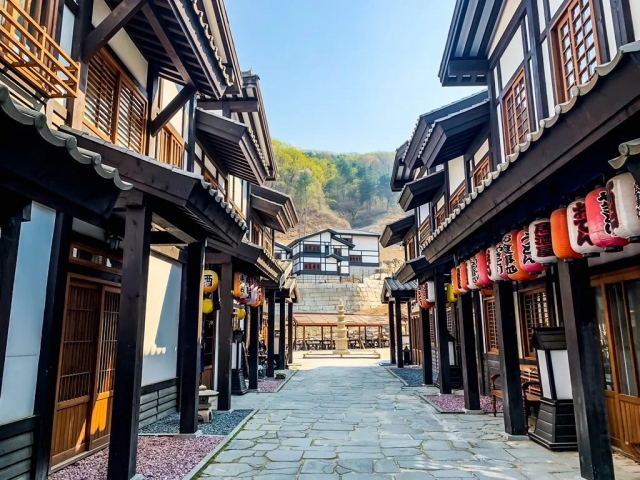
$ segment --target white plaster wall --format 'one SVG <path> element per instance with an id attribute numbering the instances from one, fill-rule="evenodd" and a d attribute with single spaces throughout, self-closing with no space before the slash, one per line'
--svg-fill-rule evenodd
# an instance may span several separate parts
<path id="1" fill-rule="evenodd" d="M 107 44 L 112 48 L 119 58 L 130 71 L 141 85 L 146 85 L 147 81 L 147 75 L 148 63 L 124 30 L 120 30 Z M 111 12 L 107 4 L 102 0 L 94 0 L 92 23 L 94 27 L 100 24 Z"/>
<path id="2" fill-rule="evenodd" d="M 377 251 L 378 247 L 379 237 L 375 236 L 354 236 L 352 242 L 355 246 L 354 250 L 366 250 Z"/>
<path id="3" fill-rule="evenodd" d="M 491 56 L 514 15 L 522 0 L 506 0 L 499 20 L 496 27 L 491 43 L 489 51 L 489 56 Z"/>
<path id="4" fill-rule="evenodd" d="M 610 56 L 612 58 L 617 50 L 618 46 L 615 37 L 613 22 L 613 17 L 612 8 L 610 2 L 603 2 L 602 6 L 605 23 L 605 27 L 607 34 L 607 45 Z M 638 4 L 638 0 L 630 0 L 629 5 Z M 635 29 L 634 32 L 638 32 Z"/>
<path id="5" fill-rule="evenodd" d="M 464 181 L 465 177 L 464 164 L 464 157 L 460 156 L 448 162 L 449 178 L 449 192 L 453 193 L 460 185 Z"/>
<path id="6" fill-rule="evenodd" d="M 144 351 L 142 375 L 142 385 L 147 385 L 174 378 L 176 377 L 177 359 L 177 345 L 181 287 L 182 269 L 181 264 L 151 252 L 149 267 L 149 281 L 147 293 L 147 302 L 144 337 Z"/>
<path id="7" fill-rule="evenodd" d="M 444 197 L 445 196 L 441 197 L 440 198 L 437 203 L 436 208 L 438 210 L 444 206 L 444 201 L 445 203 Z"/>
<path id="8" fill-rule="evenodd" d="M 556 14 L 564 1 L 565 0 L 549 0 L 550 14 L 551 18 L 553 18 Z"/>
<path id="9" fill-rule="evenodd" d="M 521 28 L 518 28 L 514 34 L 505 50 L 500 58 L 501 76 L 503 88 L 506 87 L 510 80 L 522 64 L 524 57 Z"/>
<path id="10" fill-rule="evenodd" d="M 502 109 L 501 105 L 496 106 L 497 113 L 496 111 L 499 134 L 499 144 L 500 148 L 499 157 L 499 162 L 496 163 L 502 163 L 505 157 L 504 146 L 504 137 L 502 121 Z"/>
<path id="11" fill-rule="evenodd" d="M 545 0 L 537 0 L 537 1 L 538 24 L 540 29 L 544 29 L 546 25 L 546 22 L 544 10 L 544 6 Z"/>
<path id="12" fill-rule="evenodd" d="M 55 211 L 34 203 L 32 207 L 31 221 L 23 223 L 21 229 L 11 311 L 9 323 L 6 357 L 4 368 L 2 393 L 0 397 L 0 424 L 8 423 L 33 414 L 42 329 L 51 246 L 55 219 Z"/>
<path id="13" fill-rule="evenodd" d="M 489 150 L 489 140 L 487 139 L 474 154 L 474 162 L 476 166 L 482 161 L 484 157 L 488 154 Z"/>
<path id="14" fill-rule="evenodd" d="M 545 82 L 547 86 L 546 91 L 546 103 L 547 101 L 549 115 L 553 114 L 556 102 L 555 99 L 555 90 L 553 80 L 552 70 L 550 56 L 548 41 L 545 39 L 541 45 L 543 60 L 543 65 L 545 78 Z"/>
<path id="15" fill-rule="evenodd" d="M 636 0 L 632 0 L 629 2 L 632 19 L 632 23 L 636 40 L 640 39 L 640 1 Z"/>
<path id="16" fill-rule="evenodd" d="M 160 79 L 162 84 L 162 89 L 161 110 L 168 106 L 171 101 L 176 97 L 183 87 L 165 79 Z M 180 135 L 184 138 L 186 133 L 183 129 L 183 119 L 186 107 L 182 107 L 172 118 L 169 123 L 173 126 Z"/>
<path id="17" fill-rule="evenodd" d="M 416 210 L 418 214 L 418 224 L 421 225 L 424 221 L 430 214 L 430 208 L 431 206 L 429 202 L 423 205 L 422 205 Z"/>

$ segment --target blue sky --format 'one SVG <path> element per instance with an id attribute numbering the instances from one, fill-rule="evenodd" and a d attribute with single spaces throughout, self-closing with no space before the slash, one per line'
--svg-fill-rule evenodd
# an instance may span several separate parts
<path id="1" fill-rule="evenodd" d="M 259 75 L 272 137 L 304 149 L 316 149 L 344 152 L 392 151 L 409 137 L 420 114 L 468 95 L 478 90 L 460 87 L 441 87 L 437 75 L 455 2 L 451 0 L 228 0 L 226 6 L 242 70 L 251 68 Z"/>

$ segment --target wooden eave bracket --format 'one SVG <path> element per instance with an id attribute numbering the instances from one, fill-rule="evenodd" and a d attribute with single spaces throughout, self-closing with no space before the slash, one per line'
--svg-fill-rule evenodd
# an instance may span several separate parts
<path id="1" fill-rule="evenodd" d="M 194 95 L 196 92 L 196 88 L 192 85 L 188 85 L 183 88 L 179 92 L 163 110 L 158 113 L 154 119 L 149 122 L 149 129 L 151 136 L 155 136 L 174 116 Z"/>

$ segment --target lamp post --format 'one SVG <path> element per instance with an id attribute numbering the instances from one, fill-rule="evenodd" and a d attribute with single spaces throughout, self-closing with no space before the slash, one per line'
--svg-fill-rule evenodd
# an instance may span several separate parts
<path id="1" fill-rule="evenodd" d="M 534 432 L 529 434 L 532 440 L 552 450 L 558 451 L 577 450 L 577 439 L 567 346 L 564 327 L 554 327 L 550 328 L 535 328 L 530 348 L 536 349 L 538 369 L 541 389 L 540 408 Z"/>

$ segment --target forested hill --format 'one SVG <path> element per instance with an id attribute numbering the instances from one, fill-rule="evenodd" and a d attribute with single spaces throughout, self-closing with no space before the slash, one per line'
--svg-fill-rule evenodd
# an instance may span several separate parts
<path id="1" fill-rule="evenodd" d="M 279 178 L 272 187 L 289 195 L 293 198 L 300 220 L 298 231 L 288 233 L 288 239 L 295 238 L 326 227 L 343 228 L 348 227 L 380 232 L 389 218 L 394 219 L 399 217 L 402 213 L 397 204 L 397 194 L 390 192 L 390 177 L 394 156 L 393 152 L 376 152 L 364 154 L 338 154 L 322 151 L 304 151 L 274 139 L 273 143 L 279 171 Z"/>

